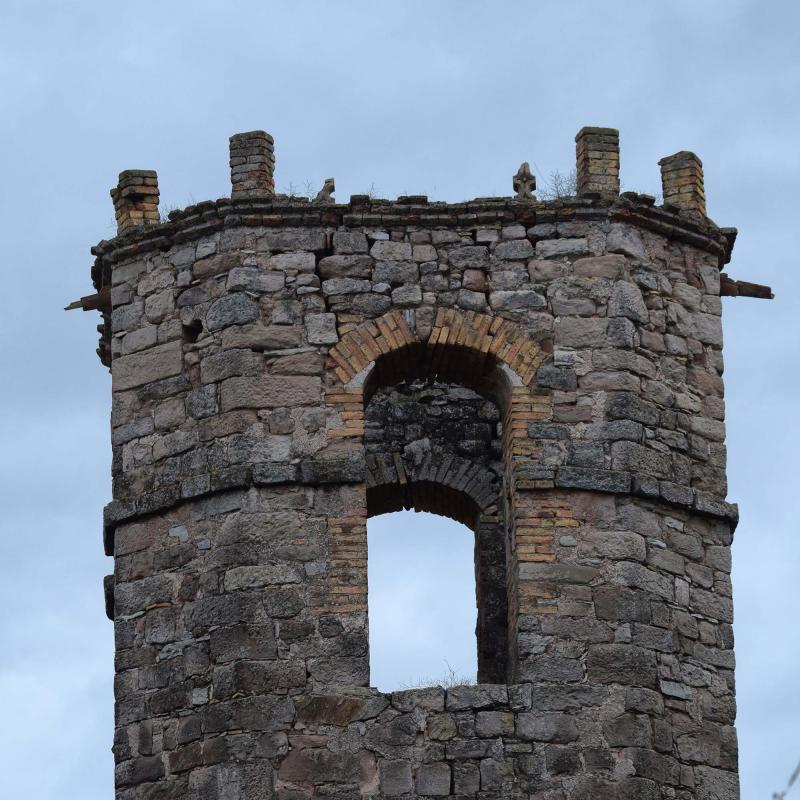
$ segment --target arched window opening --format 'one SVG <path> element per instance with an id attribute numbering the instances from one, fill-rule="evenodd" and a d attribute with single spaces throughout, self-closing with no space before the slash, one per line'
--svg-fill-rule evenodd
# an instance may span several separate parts
<path id="1" fill-rule="evenodd" d="M 504 372 L 500 361 L 494 355 L 463 346 L 450 345 L 441 349 L 422 343 L 415 343 L 379 356 L 375 361 L 365 378 L 363 387 L 365 403 L 369 402 L 376 390 L 380 388 L 423 379 L 440 383 L 458 384 L 471 389 L 501 406 L 505 406 L 509 399 L 509 375 Z"/>
<path id="2" fill-rule="evenodd" d="M 370 652 L 371 684 L 385 691 L 422 686 L 474 683 L 477 679 L 476 614 L 476 596 L 473 533 L 462 524 L 434 514 L 400 511 L 371 518 L 368 524 Z"/>
<path id="3" fill-rule="evenodd" d="M 411 310 L 393 310 L 348 329 L 330 352 L 327 397 L 340 415 L 332 434 L 350 440 L 358 437 L 363 444 L 367 518 L 406 509 L 433 513 L 464 523 L 474 532 L 474 580 L 477 611 L 477 682 L 500 683 L 510 679 L 509 664 L 517 649 L 510 647 L 509 632 L 514 631 L 519 607 L 516 584 L 509 580 L 510 571 L 517 572 L 510 532 L 517 517 L 513 489 L 531 478 L 519 475 L 519 462 L 524 459 L 529 420 L 548 418 L 549 402 L 541 390 L 530 387 L 549 350 L 548 341 L 531 338 L 523 329 L 502 317 L 439 307 L 431 326 Z M 342 580 L 361 582 L 362 599 L 368 559 L 361 558 L 355 574 L 342 574 Z M 377 672 L 372 683 L 383 681 Z M 350 543 L 342 537 L 343 549 Z"/>
<path id="4" fill-rule="evenodd" d="M 459 539 L 459 546 L 470 554 L 471 568 L 459 585 L 468 584 L 467 598 L 458 601 L 472 616 L 468 639 L 471 652 L 477 651 L 477 681 L 487 684 L 506 681 L 508 629 L 508 611 L 506 571 L 506 527 L 501 505 L 503 474 L 500 413 L 496 404 L 472 389 L 431 378 L 418 377 L 375 389 L 365 409 L 365 443 L 368 518 L 384 515 L 408 521 L 398 527 L 391 546 L 398 549 L 395 560 L 399 563 L 420 562 L 414 543 L 403 534 L 403 529 L 415 531 L 427 514 L 397 517 L 395 513 L 404 509 L 435 514 L 437 528 L 459 522 L 470 530 L 468 537 Z M 369 610 L 372 628 L 374 607 L 373 593 L 384 588 L 375 584 L 377 576 L 370 584 Z M 433 553 L 425 564 L 425 570 L 448 564 Z M 416 600 L 406 599 L 398 607 L 397 614 L 416 607 Z M 427 599 L 428 613 L 435 614 L 439 601 Z M 406 682 L 435 676 L 430 670 Z M 369 559 L 370 571 L 375 553 L 371 549 Z M 372 653 L 377 643 L 371 639 Z"/>

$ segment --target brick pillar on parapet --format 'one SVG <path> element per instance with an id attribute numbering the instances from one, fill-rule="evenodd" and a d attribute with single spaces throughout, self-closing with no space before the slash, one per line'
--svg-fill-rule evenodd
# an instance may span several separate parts
<path id="1" fill-rule="evenodd" d="M 681 151 L 658 161 L 661 168 L 663 198 L 665 205 L 671 205 L 681 210 L 696 213 L 706 217 L 706 206 L 703 169 L 702 163 L 697 155 L 689 151 Z"/>
<path id="2" fill-rule="evenodd" d="M 157 172 L 150 170 L 126 170 L 120 173 L 117 187 L 113 188 L 110 193 L 114 204 L 118 236 L 133 228 L 144 225 L 157 225 L 160 221 L 159 208 L 159 193 Z"/>
<path id="3" fill-rule="evenodd" d="M 583 127 L 576 136 L 576 152 L 577 192 L 579 196 L 612 198 L 619 194 L 620 185 L 619 180 L 619 133 L 617 129 L 593 127 Z"/>
<path id="4" fill-rule="evenodd" d="M 274 181 L 273 177 L 275 162 L 273 137 L 264 131 L 251 131 L 230 136 L 230 162 L 232 191 L 231 195 L 233 200 L 274 194 Z"/>

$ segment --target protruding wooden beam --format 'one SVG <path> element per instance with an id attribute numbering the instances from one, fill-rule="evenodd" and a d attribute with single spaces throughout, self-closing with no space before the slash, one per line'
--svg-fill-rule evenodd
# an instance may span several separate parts
<path id="1" fill-rule="evenodd" d="M 743 297 L 751 297 L 761 299 L 773 299 L 774 295 L 770 287 L 745 281 L 731 279 L 726 273 L 720 273 L 720 296 Z"/>
<path id="2" fill-rule="evenodd" d="M 110 289 L 105 287 L 97 293 L 92 295 L 82 297 L 66 306 L 64 310 L 75 310 L 80 308 L 85 311 L 94 310 L 98 310 L 107 312 L 111 312 L 110 301 Z"/>

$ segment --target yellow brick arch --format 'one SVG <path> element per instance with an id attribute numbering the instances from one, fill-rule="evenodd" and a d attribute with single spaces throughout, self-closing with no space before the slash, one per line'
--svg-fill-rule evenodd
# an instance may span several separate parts
<path id="1" fill-rule="evenodd" d="M 355 379 L 375 369 L 397 376 L 412 375 L 420 369 L 420 355 L 426 369 L 435 375 L 441 371 L 455 373 L 484 368 L 489 361 L 505 365 L 510 371 L 513 384 L 530 386 L 538 368 L 547 356 L 527 332 L 510 320 L 477 312 L 439 307 L 431 331 L 424 341 L 410 328 L 402 311 L 393 310 L 374 320 L 369 320 L 346 333 L 330 351 L 330 366 L 342 386 L 353 385 Z"/>

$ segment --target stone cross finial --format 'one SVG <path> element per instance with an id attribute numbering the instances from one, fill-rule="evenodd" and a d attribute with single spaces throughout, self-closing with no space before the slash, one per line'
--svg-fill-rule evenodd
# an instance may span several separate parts
<path id="1" fill-rule="evenodd" d="M 530 172 L 529 162 L 523 162 L 517 172 L 513 177 L 513 188 L 516 193 L 516 199 L 521 200 L 535 200 L 533 193 L 536 187 L 536 181 L 535 176 Z"/>
<path id="2" fill-rule="evenodd" d="M 313 201 L 315 203 L 326 204 L 330 204 L 334 202 L 332 195 L 335 191 L 335 185 L 334 178 L 325 178 L 322 189 L 318 192 Z"/>

